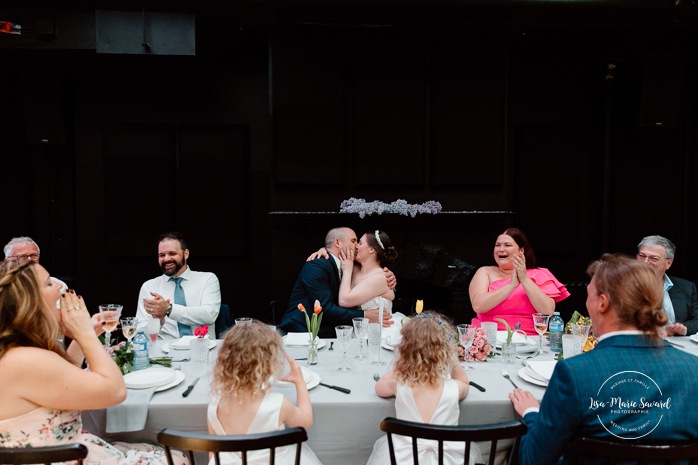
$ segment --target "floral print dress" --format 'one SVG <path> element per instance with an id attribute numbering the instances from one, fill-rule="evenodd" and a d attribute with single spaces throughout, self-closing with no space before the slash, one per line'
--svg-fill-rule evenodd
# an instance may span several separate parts
<path id="1" fill-rule="evenodd" d="M 160 447 L 145 443 L 132 444 L 122 443 L 111 444 L 98 437 L 83 430 L 80 411 L 56 410 L 40 407 L 19 416 L 0 421 L 0 447 L 12 448 L 31 447 L 37 447 L 70 443 L 83 443 L 89 450 L 85 464 L 94 465 L 167 465 L 167 459 L 165 451 Z M 185 465 L 189 462 L 178 451 L 173 451 L 173 457 L 176 465 Z"/>

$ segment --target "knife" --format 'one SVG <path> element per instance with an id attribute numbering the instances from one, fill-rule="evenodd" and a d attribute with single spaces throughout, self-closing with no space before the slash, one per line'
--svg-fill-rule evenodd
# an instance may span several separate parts
<path id="1" fill-rule="evenodd" d="M 480 385 L 471 381 L 468 383 L 475 388 L 481 391 L 482 392 L 486 392 L 486 389 Z"/>
<path id="2" fill-rule="evenodd" d="M 195 378 L 193 381 L 182 394 L 183 397 L 187 397 L 193 389 L 196 384 L 200 378 Z"/>
<path id="3" fill-rule="evenodd" d="M 320 382 L 319 384 L 326 387 L 337 390 L 344 393 L 349 394 L 351 393 L 351 390 L 346 388 L 341 387 L 327 384 Z"/>

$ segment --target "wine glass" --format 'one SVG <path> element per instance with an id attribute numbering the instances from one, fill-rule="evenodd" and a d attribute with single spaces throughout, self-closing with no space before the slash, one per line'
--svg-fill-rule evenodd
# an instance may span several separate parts
<path id="1" fill-rule="evenodd" d="M 349 343 L 352 333 L 354 327 L 346 325 L 341 325 L 335 327 L 337 338 L 342 348 L 343 352 L 343 363 L 341 367 L 340 365 L 339 371 L 344 372 L 350 371 L 351 369 L 346 356 Z"/>
<path id="2" fill-rule="evenodd" d="M 543 344 L 543 336 L 546 331 L 548 327 L 548 323 L 550 316 L 546 314 L 540 313 L 534 313 L 532 316 L 536 332 L 539 334 L 539 353 L 543 354 L 546 353 L 543 349 L 542 342 Z"/>
<path id="3" fill-rule="evenodd" d="M 468 324 L 458 324 L 457 328 L 459 335 L 459 341 L 461 345 L 464 349 L 464 353 L 468 354 L 467 353 L 469 348 L 472 346 L 474 339 L 476 327 L 472 325 Z M 466 365 L 466 369 L 473 369 L 473 367 L 469 365 Z"/>
<path id="4" fill-rule="evenodd" d="M 359 360 L 363 360 L 368 357 L 364 354 L 364 340 L 368 341 L 368 325 L 369 321 L 368 318 L 360 317 L 356 317 L 352 319 L 352 320 L 356 337 L 359 341 L 359 353 L 355 358 Z"/>
<path id="5" fill-rule="evenodd" d="M 123 305 L 113 304 L 102 304 L 104 305 L 99 305 L 100 315 L 105 331 L 105 348 L 108 352 L 110 346 L 111 332 L 117 328 L 122 311 Z"/>
<path id="6" fill-rule="evenodd" d="M 135 317 L 127 317 L 121 319 L 121 326 L 122 332 L 124 336 L 127 340 L 127 345 L 128 349 L 127 352 L 131 352 L 131 347 L 130 349 L 131 342 L 136 333 L 137 325 Z"/>

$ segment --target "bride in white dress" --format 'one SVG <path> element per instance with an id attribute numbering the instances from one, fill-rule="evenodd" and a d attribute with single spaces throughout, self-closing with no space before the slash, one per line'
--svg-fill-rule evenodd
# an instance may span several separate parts
<path id="1" fill-rule="evenodd" d="M 391 313 L 392 303 L 396 294 L 388 287 L 383 269 L 391 265 L 397 257 L 397 252 L 391 244 L 389 237 L 385 232 L 377 230 L 373 232 L 367 232 L 360 239 L 356 247 L 356 251 L 350 247 L 340 253 L 342 276 L 339 292 L 339 305 L 348 308 L 359 306 L 364 310 L 375 308 L 380 308 L 380 298 L 383 298 L 384 309 Z"/>
<path id="2" fill-rule="evenodd" d="M 382 397 L 395 397 L 396 418 L 415 422 L 445 425 L 457 425 L 459 420 L 459 402 L 466 397 L 469 389 L 469 381 L 457 358 L 456 340 L 453 327 L 443 316 L 426 311 L 409 320 L 402 328 L 402 339 L 398 346 L 394 368 L 377 382 L 375 388 L 377 394 Z M 418 440 L 418 460 L 421 465 L 434 465 L 438 463 L 438 449 L 436 441 Z M 411 438 L 394 435 L 393 440 L 397 464 L 413 463 Z M 387 437 L 383 436 L 376 441 L 367 465 L 390 465 L 390 460 Z M 444 445 L 444 465 L 463 464 L 464 443 L 446 443 Z M 473 443 L 469 460 L 470 465 L 483 461 L 478 445 Z"/>
<path id="3" fill-rule="evenodd" d="M 313 414 L 308 392 L 301 369 L 295 361 L 284 354 L 282 339 L 276 331 L 257 321 L 245 324 L 237 325 L 227 332 L 218 354 L 212 377 L 213 399 L 209 405 L 207 413 L 209 434 L 224 435 L 252 434 L 281 430 L 287 427 L 302 427 L 309 430 L 313 423 Z M 294 384 L 297 392 L 297 406 L 282 394 L 270 392 L 270 381 L 275 378 Z M 295 462 L 296 445 L 275 449 L 275 465 L 291 465 Z M 248 465 L 267 465 L 269 461 L 269 450 L 262 450 L 248 454 Z M 307 444 L 303 443 L 301 452 L 303 465 L 323 465 Z M 229 465 L 242 463 L 240 453 L 221 453 L 221 464 Z M 283 378 L 279 378 L 284 355 L 290 366 L 290 373 Z M 210 464 L 215 463 L 212 457 Z"/>

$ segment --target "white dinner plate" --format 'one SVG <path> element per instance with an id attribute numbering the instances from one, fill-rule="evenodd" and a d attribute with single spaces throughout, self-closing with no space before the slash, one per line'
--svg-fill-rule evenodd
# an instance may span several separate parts
<path id="1" fill-rule="evenodd" d="M 528 365 L 527 365 L 523 368 L 525 368 L 525 373 L 531 377 L 541 382 L 543 382 L 547 383 L 549 381 L 543 377 L 543 376 L 539 374 Z"/>
<path id="2" fill-rule="evenodd" d="M 537 341 L 533 344 L 515 344 L 514 346 L 517 354 L 521 354 L 532 353 L 539 349 L 538 348 L 539 346 Z M 496 348 L 501 349 L 501 345 L 498 344 Z"/>
<path id="3" fill-rule="evenodd" d="M 385 349 L 390 351 L 394 351 L 395 350 L 395 346 L 390 345 L 386 340 L 383 340 L 381 343 L 381 347 Z"/>
<path id="4" fill-rule="evenodd" d="M 529 375 L 526 371 L 525 367 L 522 367 L 518 372 L 519 377 L 528 382 L 539 386 L 546 387 L 549 385 L 545 382 L 541 381 L 530 376 Z"/>
<path id="5" fill-rule="evenodd" d="M 319 375 L 305 366 L 300 366 L 301 370 L 307 389 L 311 389 L 319 385 L 320 380 L 321 380 Z M 294 384 L 287 381 L 276 380 L 275 384 L 279 386 L 290 386 Z"/>
<path id="6" fill-rule="evenodd" d="M 690 338 L 690 339 L 695 342 L 698 343 L 698 334 L 694 334 L 688 337 Z"/>
<path id="7" fill-rule="evenodd" d="M 181 371 L 176 369 L 175 374 L 175 379 L 169 383 L 158 387 L 155 390 L 155 392 L 160 392 L 169 389 L 178 385 L 185 379 L 185 374 Z"/>
<path id="8" fill-rule="evenodd" d="M 184 336 L 184 337 L 175 341 L 165 343 L 161 346 L 161 350 L 165 353 L 169 353 L 171 349 L 178 350 L 189 350 L 190 348 L 188 342 L 197 336 Z M 215 348 L 217 344 L 217 341 L 207 338 L 209 342 L 209 350 Z M 187 344 L 186 345 L 181 341 L 186 340 Z"/>
<path id="9" fill-rule="evenodd" d="M 165 367 L 151 367 L 149 368 L 132 372 L 124 375 L 124 380 L 127 388 L 136 389 L 143 389 L 162 386 L 171 383 L 176 377 L 175 370 Z"/>
<path id="10" fill-rule="evenodd" d="M 306 347 L 308 346 L 308 342 L 303 343 L 299 343 L 289 344 L 285 341 L 287 341 L 287 336 L 283 336 L 282 339 L 284 340 L 284 344 L 289 347 Z M 326 341 L 318 337 L 316 338 L 318 350 L 326 345 Z"/>

